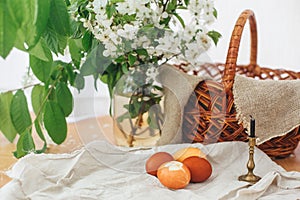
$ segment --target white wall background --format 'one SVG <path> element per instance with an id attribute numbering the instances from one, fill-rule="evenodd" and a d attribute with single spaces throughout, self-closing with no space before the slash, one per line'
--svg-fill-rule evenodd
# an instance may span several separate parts
<path id="1" fill-rule="evenodd" d="M 285 68 L 300 71 L 300 1 L 298 0 L 220 0 L 216 0 L 215 6 L 218 11 L 218 19 L 213 27 L 220 32 L 223 36 L 216 49 L 214 46 L 209 53 L 209 54 L 213 61 L 225 62 L 231 34 L 236 20 L 241 12 L 246 9 L 250 9 L 254 11 L 256 17 L 258 29 L 258 63 L 262 66 L 267 66 L 273 68 Z M 249 61 L 249 52 L 250 46 L 249 29 L 247 25 L 242 40 L 239 56 L 239 63 L 247 64 Z"/>
<path id="2" fill-rule="evenodd" d="M 299 13 L 300 4 L 300 0 L 242 0 L 216 0 L 215 6 L 218 11 L 218 19 L 212 27 L 223 35 L 217 47 L 212 47 L 208 54 L 210 58 L 213 62 L 225 62 L 230 38 L 235 22 L 242 11 L 246 9 L 251 9 L 255 12 L 258 28 L 258 63 L 262 66 L 274 68 L 283 68 L 300 71 L 300 11 Z M 85 89 L 79 94 L 74 90 L 75 102 L 75 108 L 69 120 L 77 120 L 89 117 L 108 114 L 108 108 L 109 102 L 108 93 L 106 87 L 100 84 L 98 92 L 94 90 L 92 78 L 87 81 Z M 0 57 L 0 91 L 5 91 L 11 89 L 22 87 L 22 78 L 26 73 L 28 65 L 28 58 L 26 54 L 14 49 L 5 61 Z M 249 60 L 249 30 L 247 25 L 244 31 L 238 61 L 240 63 L 247 64 Z"/>

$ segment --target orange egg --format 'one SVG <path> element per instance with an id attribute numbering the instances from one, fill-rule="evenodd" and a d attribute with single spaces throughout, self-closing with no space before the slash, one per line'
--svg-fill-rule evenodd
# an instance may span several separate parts
<path id="1" fill-rule="evenodd" d="M 160 166 L 164 163 L 169 161 L 173 161 L 174 159 L 172 155 L 166 152 L 158 152 L 154 154 L 147 160 L 145 165 L 146 171 L 148 174 L 156 176 L 157 175 L 157 171 Z"/>
<path id="2" fill-rule="evenodd" d="M 160 166 L 157 172 L 157 176 L 162 185 L 171 189 L 180 189 L 185 187 L 189 184 L 191 177 L 191 175 L 189 169 L 183 163 L 176 161 L 171 161 L 166 163 L 165 163 Z"/>
<path id="3" fill-rule="evenodd" d="M 194 157 L 190 157 L 184 160 L 183 163 L 185 165 L 189 168 L 191 175 L 191 182 L 197 183 L 202 182 L 206 180 L 211 176 L 212 172 L 212 167 L 210 163 L 207 159 L 201 158 L 197 156 L 192 156 Z"/>
<path id="4" fill-rule="evenodd" d="M 183 148 L 179 150 L 174 154 L 174 158 L 176 161 L 183 162 L 183 160 L 184 160 L 189 157 L 196 156 L 203 158 L 207 159 L 206 158 L 206 156 L 199 148 L 191 147 L 186 147 L 188 148 Z"/>

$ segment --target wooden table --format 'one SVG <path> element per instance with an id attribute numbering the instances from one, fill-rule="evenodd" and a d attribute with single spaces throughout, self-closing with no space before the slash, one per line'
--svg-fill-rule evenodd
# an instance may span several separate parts
<path id="1" fill-rule="evenodd" d="M 101 117 L 88 119 L 73 123 L 68 123 L 68 135 L 66 141 L 62 145 L 58 145 L 50 144 L 48 150 L 47 148 L 47 153 L 67 153 L 75 150 L 81 148 L 85 144 L 91 141 L 96 140 L 106 140 L 110 142 L 110 143 L 114 143 L 112 123 L 112 119 L 106 115 L 105 117 Z M 1 187 L 11 180 L 3 172 L 8 169 L 18 160 L 14 158 L 12 153 L 15 149 L 15 144 L 11 144 L 6 140 L 2 134 L 0 134 L 0 187 Z M 299 147 L 295 150 L 295 154 L 293 156 L 283 159 L 274 161 L 280 165 L 288 171 L 300 171 L 300 145 L 297 146 Z M 37 136 L 34 137 L 37 143 L 38 147 L 42 147 L 42 142 L 37 139 Z"/>

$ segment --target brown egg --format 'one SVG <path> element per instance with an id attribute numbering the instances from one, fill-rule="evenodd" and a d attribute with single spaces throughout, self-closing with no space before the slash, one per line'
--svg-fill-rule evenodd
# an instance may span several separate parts
<path id="1" fill-rule="evenodd" d="M 199 148 L 193 147 L 188 147 L 180 149 L 178 151 L 174 153 L 174 158 L 176 161 L 183 162 L 183 160 L 184 160 L 189 157 L 196 156 L 204 158 L 206 158 L 206 156 Z"/>
<path id="2" fill-rule="evenodd" d="M 193 156 L 184 160 L 183 163 L 184 164 L 187 166 L 190 171 L 191 175 L 191 182 L 197 183 L 202 182 L 206 180 L 211 176 L 212 172 L 212 167 L 210 163 L 207 159 L 201 158 L 197 156 Z"/>
<path id="3" fill-rule="evenodd" d="M 158 152 L 154 154 L 146 161 L 145 168 L 147 173 L 152 175 L 155 176 L 157 175 L 157 171 L 160 166 L 164 163 L 169 161 L 173 161 L 174 159 L 172 155 L 166 152 Z"/>
<path id="4" fill-rule="evenodd" d="M 180 189 L 185 187 L 189 184 L 191 177 L 191 175 L 189 169 L 183 163 L 176 161 L 170 161 L 160 166 L 157 172 L 157 176 L 162 185 L 171 189 Z"/>

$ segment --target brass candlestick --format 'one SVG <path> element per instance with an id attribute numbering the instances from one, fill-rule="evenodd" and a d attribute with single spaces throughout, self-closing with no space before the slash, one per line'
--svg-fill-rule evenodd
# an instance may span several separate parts
<path id="1" fill-rule="evenodd" d="M 240 181 L 244 181 L 248 182 L 252 184 L 254 184 L 261 179 L 259 176 L 254 175 L 253 171 L 255 167 L 254 158 L 254 148 L 256 144 L 256 137 L 248 137 L 249 141 L 249 159 L 247 163 L 248 173 L 244 175 L 239 176 L 238 180 Z"/>

